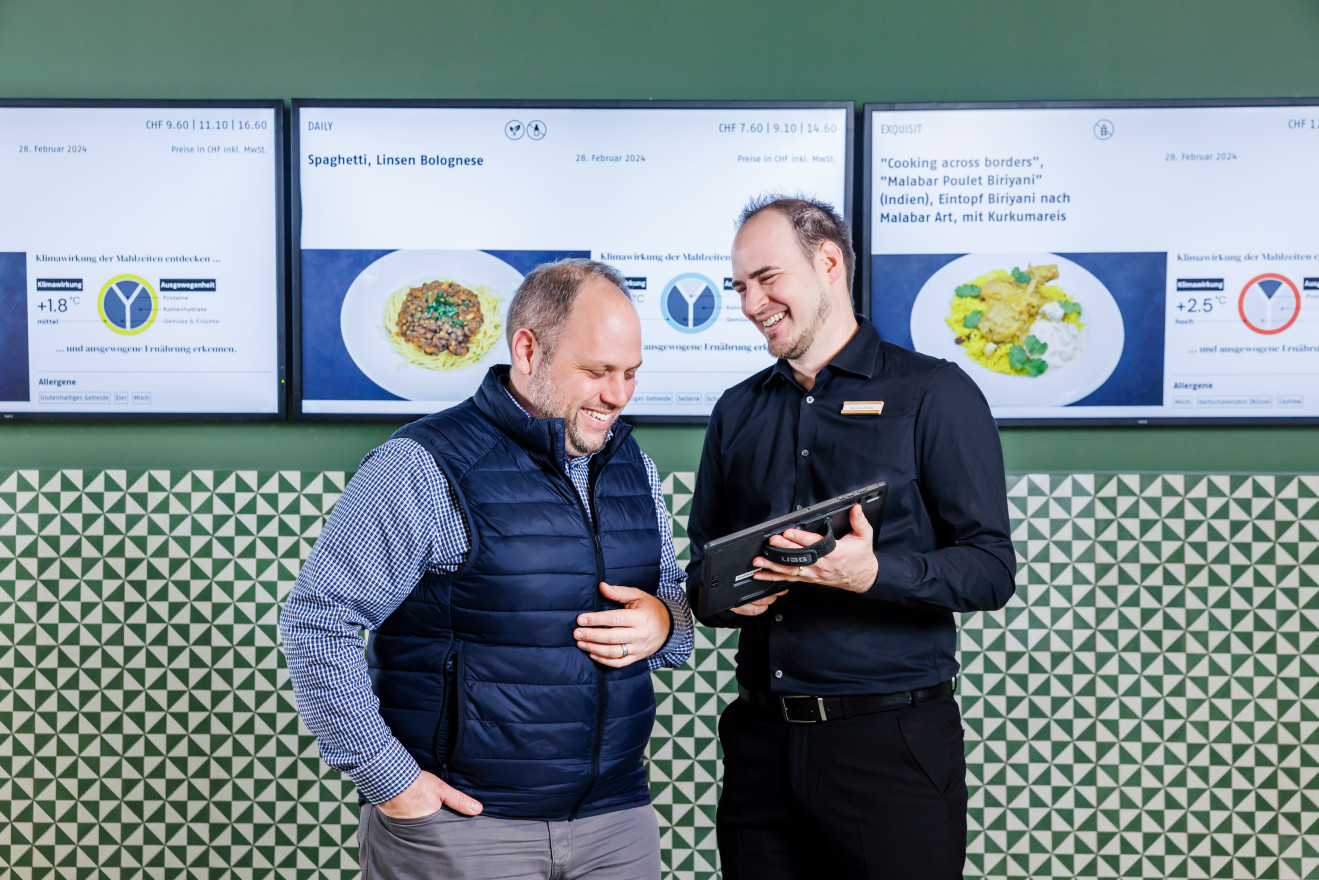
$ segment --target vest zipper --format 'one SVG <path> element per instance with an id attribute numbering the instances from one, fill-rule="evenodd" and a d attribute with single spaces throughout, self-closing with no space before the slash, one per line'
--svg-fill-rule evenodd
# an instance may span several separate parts
<path id="1" fill-rule="evenodd" d="M 432 747 L 432 754 L 439 769 L 439 778 L 447 782 L 449 778 L 448 767 L 448 760 L 454 753 L 457 743 L 459 728 L 458 719 L 459 703 L 457 690 L 459 686 L 456 671 L 456 647 L 451 647 L 443 665 L 443 677 L 446 689 L 444 694 L 441 719 L 433 736 Z M 442 758 L 439 751 L 439 738 L 443 728 L 446 733 L 452 730 L 452 737 L 446 740 L 446 753 Z"/>
<path id="2" fill-rule="evenodd" d="M 604 581 L 606 572 L 599 529 L 598 512 L 595 505 L 595 493 L 596 479 L 613 453 L 613 449 L 597 453 L 601 457 L 592 462 L 591 474 L 588 480 L 587 500 L 590 505 L 589 516 L 583 504 L 582 509 L 594 542 L 597 585 L 594 606 L 596 612 L 603 610 L 603 598 L 598 589 L 598 583 Z M 569 821 L 575 820 L 581 807 L 599 779 L 603 733 L 606 711 L 606 688 L 605 667 L 596 664 L 597 707 L 591 754 L 591 771 L 587 785 L 570 813 Z M 577 495 L 575 485 L 572 492 Z M 565 472 L 564 477 L 571 481 Z"/>

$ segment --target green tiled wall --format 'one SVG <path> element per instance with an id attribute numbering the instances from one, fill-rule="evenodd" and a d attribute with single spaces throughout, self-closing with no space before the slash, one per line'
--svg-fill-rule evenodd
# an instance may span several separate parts
<path id="1" fill-rule="evenodd" d="M 1008 490 L 1020 566 L 1017 595 L 1006 610 L 962 619 L 962 686 L 972 798 L 969 878 L 1302 878 L 1318 876 L 1319 672 L 1314 648 L 1319 622 L 1319 476 L 1267 476 L 1074 474 L 1013 476 Z M 347 782 L 321 764 L 312 738 L 300 726 L 275 636 L 278 607 L 346 479 L 343 472 L 0 471 L 0 878 L 354 877 L 355 799 Z M 732 634 L 702 630 L 691 666 L 656 675 L 660 717 L 651 750 L 651 776 L 672 878 L 716 876 L 713 816 L 719 769 L 714 722 L 732 687 Z M 664 477 L 681 551 L 692 475 L 680 472 Z"/>

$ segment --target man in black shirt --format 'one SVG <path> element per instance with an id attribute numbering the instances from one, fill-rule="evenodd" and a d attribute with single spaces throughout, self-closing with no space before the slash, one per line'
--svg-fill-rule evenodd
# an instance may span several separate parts
<path id="1" fill-rule="evenodd" d="M 784 591 L 701 620 L 708 625 L 741 627 L 737 663 L 738 697 L 719 721 L 726 762 L 717 822 L 723 873 L 730 880 L 785 878 L 960 878 L 965 857 L 967 796 L 961 719 L 954 695 L 957 671 L 954 613 L 1001 608 L 1014 591 L 1015 556 L 1009 536 L 1003 461 L 996 427 L 982 394 L 957 366 L 884 342 L 866 319 L 853 314 L 850 294 L 855 260 L 846 224 L 829 206 L 798 199 L 779 199 L 748 206 L 732 248 L 733 280 L 745 314 L 763 333 L 776 364 L 725 392 L 714 409 L 705 441 L 688 528 L 691 543 L 690 586 L 699 583 L 704 545 L 715 538 L 883 479 L 891 489 L 877 536 L 857 507 L 852 509 L 852 532 L 815 564 L 796 568 L 758 559 L 759 579 L 781 583 Z M 818 535 L 791 529 L 773 542 L 784 547 L 808 546 Z"/>

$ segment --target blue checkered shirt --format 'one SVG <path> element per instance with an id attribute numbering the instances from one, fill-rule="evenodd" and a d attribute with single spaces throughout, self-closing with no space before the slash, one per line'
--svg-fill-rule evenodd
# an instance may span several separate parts
<path id="1" fill-rule="evenodd" d="M 427 571 L 453 572 L 464 562 L 469 545 L 467 524 L 448 483 L 430 453 L 412 439 L 392 439 L 368 454 L 338 501 L 299 576 L 280 617 L 280 633 L 301 718 L 317 739 L 325 763 L 347 774 L 367 800 L 378 804 L 403 792 L 419 775 L 419 767 L 382 720 L 367 672 L 362 629 L 375 629 L 400 605 Z M 653 495 L 661 544 L 661 575 L 657 596 L 668 606 L 673 626 L 668 642 L 646 661 L 650 669 L 683 664 L 693 649 L 693 623 L 684 588 L 685 574 L 677 565 L 670 522 L 656 466 L 648 456 L 643 456 Z M 587 508 L 589 455 L 565 459 L 565 469 Z"/>

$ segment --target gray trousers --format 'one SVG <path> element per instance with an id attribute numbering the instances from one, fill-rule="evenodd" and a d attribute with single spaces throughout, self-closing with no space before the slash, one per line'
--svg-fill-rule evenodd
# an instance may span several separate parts
<path id="1" fill-rule="evenodd" d="M 546 821 L 469 817 L 446 811 L 415 819 L 391 819 L 372 804 L 363 804 L 357 837 L 363 880 L 578 880 L 658 880 L 661 871 L 658 822 L 652 805 L 568 821 Z"/>

